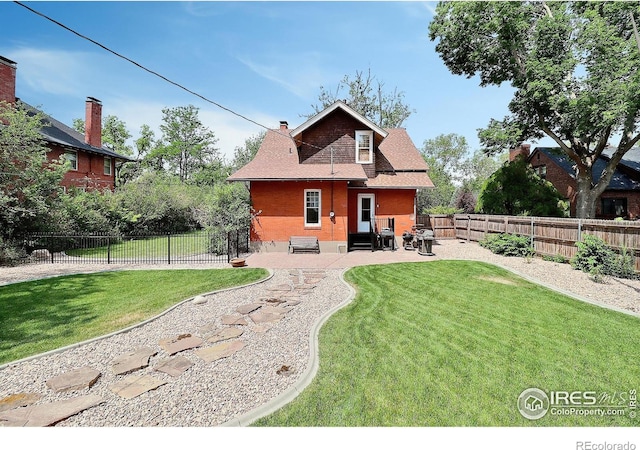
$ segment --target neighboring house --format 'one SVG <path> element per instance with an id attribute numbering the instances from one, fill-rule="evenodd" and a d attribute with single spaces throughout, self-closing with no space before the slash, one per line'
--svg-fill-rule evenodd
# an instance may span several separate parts
<path id="1" fill-rule="evenodd" d="M 609 185 L 598 201 L 596 207 L 596 218 L 609 219 L 620 217 L 632 220 L 640 219 L 640 148 L 632 148 L 619 163 Z M 576 212 L 576 204 L 577 186 L 573 161 L 559 148 L 537 147 L 529 154 L 530 146 L 525 144 L 510 152 L 510 159 L 521 153 L 529 162 L 538 175 L 552 183 L 560 193 L 570 201 L 570 215 L 575 218 Z M 594 181 L 596 182 L 613 153 L 614 148 L 607 148 L 593 166 Z"/>
<path id="2" fill-rule="evenodd" d="M 428 167 L 405 130 L 401 128 L 383 129 L 358 113 L 343 102 L 338 101 L 294 129 L 289 129 L 287 122 L 281 122 L 280 129 L 268 131 L 254 159 L 229 177 L 229 181 L 248 182 L 255 217 L 252 225 L 251 240 L 254 248 L 266 251 L 287 251 L 291 237 L 306 236 L 318 239 L 321 251 L 332 252 L 375 247 L 381 235 L 398 237 L 415 226 L 416 210 L 416 193 L 418 189 L 432 188 L 433 184 L 427 174 Z"/>
<path id="3" fill-rule="evenodd" d="M 46 124 L 42 128 L 41 133 L 49 150 L 47 157 L 49 161 L 59 160 L 62 156 L 70 162 L 71 168 L 65 175 L 60 184 L 66 188 L 73 187 L 88 190 L 115 189 L 116 173 L 120 165 L 130 159 L 111 151 L 102 145 L 101 140 L 102 114 L 102 106 L 99 100 L 88 96 L 85 107 L 85 127 L 86 131 L 84 135 L 65 125 L 50 116 L 45 115 Z M 31 113 L 35 113 L 37 109 L 25 103 L 15 97 L 16 63 L 0 56 L 0 101 L 22 105 Z"/>

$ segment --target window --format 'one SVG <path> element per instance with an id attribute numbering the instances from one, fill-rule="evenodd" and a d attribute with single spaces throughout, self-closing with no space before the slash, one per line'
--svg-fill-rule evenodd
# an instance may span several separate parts
<path id="1" fill-rule="evenodd" d="M 356 145 L 356 163 L 373 163 L 373 131 L 355 131 Z"/>
<path id="2" fill-rule="evenodd" d="M 69 162 L 71 170 L 78 170 L 77 159 L 77 152 L 73 151 L 67 151 L 69 152 L 65 152 L 63 156 L 64 160 Z"/>
<path id="3" fill-rule="evenodd" d="M 321 190 L 304 190 L 305 198 L 305 207 L 304 212 L 305 226 L 318 227 L 321 225 Z"/>
<path id="4" fill-rule="evenodd" d="M 544 179 L 546 179 L 547 171 L 546 165 L 542 165 L 534 168 L 535 173 L 541 178 Z"/>
<path id="5" fill-rule="evenodd" d="M 601 207 L 602 205 L 601 214 L 604 216 L 627 217 L 627 198 L 601 198 Z"/>
<path id="6" fill-rule="evenodd" d="M 112 173 L 111 158 L 109 157 L 104 157 L 104 175 L 111 175 Z"/>

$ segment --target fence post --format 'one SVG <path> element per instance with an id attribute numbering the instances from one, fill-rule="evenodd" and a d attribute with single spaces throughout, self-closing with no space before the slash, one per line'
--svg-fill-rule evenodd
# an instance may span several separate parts
<path id="1" fill-rule="evenodd" d="M 231 237 L 230 230 L 227 234 L 227 263 L 230 263 L 230 259 L 231 259 L 230 255 L 231 251 L 231 247 L 230 243 Z"/>
<path id="2" fill-rule="evenodd" d="M 485 240 L 488 234 L 488 229 L 489 217 L 487 216 L 485 216 L 485 225 L 484 236 Z"/>
<path id="3" fill-rule="evenodd" d="M 470 230 L 471 228 L 470 226 L 471 218 L 469 214 L 467 217 L 467 242 L 470 242 Z"/>
<path id="4" fill-rule="evenodd" d="M 578 219 L 578 228 L 577 241 L 580 242 L 582 241 L 581 237 L 582 231 L 582 219 Z"/>
<path id="5" fill-rule="evenodd" d="M 171 235 L 169 231 L 167 234 L 167 256 L 168 264 L 171 264 L 171 239 L 170 237 Z"/>
<path id="6" fill-rule="evenodd" d="M 108 241 L 107 264 L 110 264 L 111 262 L 111 240 L 109 235 L 107 238 Z"/>
<path id="7" fill-rule="evenodd" d="M 534 243 L 534 236 L 535 238 L 534 228 L 535 222 L 533 217 L 531 217 L 531 228 L 530 232 L 531 236 L 531 246 L 533 250 L 535 248 Z"/>

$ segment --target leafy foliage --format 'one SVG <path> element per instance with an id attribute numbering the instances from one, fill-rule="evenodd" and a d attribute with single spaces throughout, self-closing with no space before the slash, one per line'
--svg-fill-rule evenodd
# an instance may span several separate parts
<path id="1" fill-rule="evenodd" d="M 499 234 L 490 234 L 484 239 L 479 242 L 479 245 L 488 249 L 494 253 L 506 256 L 531 257 L 535 252 L 531 245 L 531 239 L 527 236 L 504 233 Z"/>
<path id="2" fill-rule="evenodd" d="M 39 132 L 45 119 L 41 114 L 26 110 L 18 102 L 16 106 L 0 101 L 0 237 L 11 240 L 18 230 L 27 229 L 46 231 L 51 225 L 51 211 L 54 211 L 62 191 L 60 184 L 65 171 L 65 166 L 59 162 L 48 163 L 46 155 L 48 151 Z"/>
<path id="3" fill-rule="evenodd" d="M 566 216 L 567 205 L 564 199 L 551 183 L 540 178 L 530 167 L 524 158 L 515 158 L 517 159 L 504 165 L 487 180 L 479 197 L 476 208 L 480 213 L 493 214 L 562 217 Z"/>
<path id="4" fill-rule="evenodd" d="M 595 236 L 589 235 L 584 235 L 582 241 L 575 243 L 579 250 L 570 262 L 574 269 L 581 270 L 588 273 L 593 277 L 595 281 L 600 281 L 602 276 L 615 276 L 615 277 L 632 279 L 637 277 L 634 271 L 634 254 L 623 248 L 619 255 L 601 239 Z"/>
<path id="5" fill-rule="evenodd" d="M 479 78 L 481 86 L 509 84 L 516 90 L 509 105 L 510 115 L 501 120 L 491 119 L 486 129 L 479 131 L 479 138 L 486 152 L 490 154 L 514 147 L 528 139 L 537 140 L 545 136 L 551 137 L 574 164 L 577 183 L 577 215 L 584 218 L 593 217 L 598 196 L 606 189 L 621 158 L 639 141 L 640 103 L 640 53 L 633 32 L 631 18 L 640 16 L 640 4 L 635 2 L 440 2 L 429 28 L 430 40 L 437 41 L 436 50 L 452 74 Z M 593 173 L 593 164 L 614 136 L 620 136 L 614 152 L 603 173 Z"/>

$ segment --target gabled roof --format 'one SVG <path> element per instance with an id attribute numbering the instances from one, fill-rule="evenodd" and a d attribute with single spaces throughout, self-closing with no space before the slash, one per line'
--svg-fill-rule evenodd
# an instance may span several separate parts
<path id="1" fill-rule="evenodd" d="M 371 129 L 383 138 L 387 137 L 387 132 L 354 110 L 342 101 L 338 100 L 328 107 L 319 113 L 313 116 L 301 125 L 292 131 L 291 136 L 295 137 L 299 136 L 302 132 L 323 119 L 338 109 L 340 109 L 347 113 L 367 127 Z"/>
<path id="2" fill-rule="evenodd" d="M 23 101 L 19 101 L 26 109 L 30 114 L 34 115 L 38 112 L 44 115 L 46 123 L 41 129 L 40 132 L 45 140 L 68 148 L 87 152 L 105 156 L 124 161 L 133 161 L 135 160 L 112 151 L 105 147 L 93 147 L 86 143 L 84 135 L 71 128 Z"/>
<path id="3" fill-rule="evenodd" d="M 634 170 L 634 160 L 637 154 L 640 158 L 640 149 L 632 149 L 624 156 L 630 155 L 630 158 L 622 160 L 617 167 L 607 188 L 610 190 L 640 190 L 640 177 L 632 177 L 618 168 L 621 166 L 626 166 Z M 555 162 L 559 167 L 574 179 L 576 176 L 574 166 L 575 164 L 560 148 L 536 147 L 529 158 L 531 160 L 534 154 L 539 151 Z M 594 182 L 597 183 L 608 162 L 608 157 L 601 157 L 593 164 L 593 170 Z M 611 155 L 612 151 L 608 154 Z"/>

